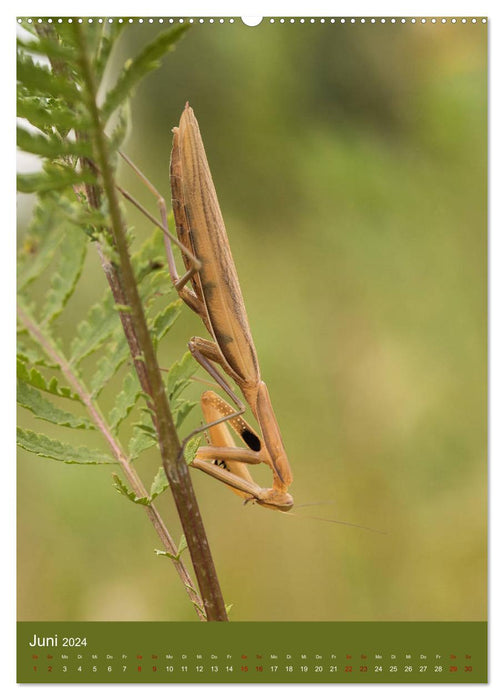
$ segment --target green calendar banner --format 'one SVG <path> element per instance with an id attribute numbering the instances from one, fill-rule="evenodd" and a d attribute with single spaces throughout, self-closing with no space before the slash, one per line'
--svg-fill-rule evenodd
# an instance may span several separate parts
<path id="1" fill-rule="evenodd" d="M 242 623 L 222 624 L 125 622 L 18 623 L 18 683 L 118 682 L 131 683 L 276 683 L 422 683 L 485 683 L 487 679 L 487 626 L 485 622 L 433 623 L 406 622 L 402 623 L 295 623 Z"/>

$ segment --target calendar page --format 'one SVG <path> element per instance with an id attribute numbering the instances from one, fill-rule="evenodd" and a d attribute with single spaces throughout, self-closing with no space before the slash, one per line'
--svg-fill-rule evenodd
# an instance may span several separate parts
<path id="1" fill-rule="evenodd" d="M 17 651 L 18 683 L 485 683 L 487 679 L 487 383 L 487 18 L 406 16 L 149 17 L 139 16 L 21 17 L 17 20 L 18 138 L 18 507 Z"/>

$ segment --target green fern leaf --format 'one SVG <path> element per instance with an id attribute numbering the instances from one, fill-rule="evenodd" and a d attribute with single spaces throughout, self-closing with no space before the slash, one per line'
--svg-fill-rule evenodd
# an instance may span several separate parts
<path id="1" fill-rule="evenodd" d="M 38 390 L 18 379 L 17 384 L 17 403 L 29 410 L 38 418 L 50 422 L 54 424 L 77 429 L 89 429 L 94 430 L 95 426 L 90 420 L 85 417 L 81 417 L 60 409 L 55 406 L 43 396 Z"/>
<path id="2" fill-rule="evenodd" d="M 130 120 L 130 108 L 129 101 L 127 101 L 119 107 L 113 129 L 109 137 L 109 147 L 112 152 L 117 151 L 123 143 L 129 134 Z"/>
<path id="3" fill-rule="evenodd" d="M 198 448 L 199 448 L 202 439 L 202 435 L 197 435 L 190 439 L 184 449 L 184 457 L 186 464 L 190 465 L 196 457 Z"/>
<path id="4" fill-rule="evenodd" d="M 90 170 L 78 171 L 69 166 L 46 164 L 44 167 L 44 172 L 21 174 L 17 175 L 17 190 L 24 193 L 47 193 L 65 189 L 71 186 L 84 183 L 95 184 L 97 180 Z"/>
<path id="5" fill-rule="evenodd" d="M 42 311 L 42 323 L 47 324 L 53 321 L 62 311 L 66 303 L 74 291 L 83 269 L 88 241 L 79 228 L 72 226 L 67 226 L 68 230 L 58 250 L 58 271 L 52 276 L 51 284 L 46 297 L 46 302 Z"/>
<path id="6" fill-rule="evenodd" d="M 39 97 L 33 97 L 25 92 L 24 87 L 19 85 L 17 95 L 17 106 L 16 113 L 18 118 L 25 119 L 41 131 L 52 130 L 53 125 L 53 121 L 50 108 L 47 101 Z"/>
<path id="7" fill-rule="evenodd" d="M 157 433 L 152 423 L 151 409 L 147 408 L 143 408 L 141 411 L 142 415 L 142 419 L 138 422 L 134 424 L 134 428 L 140 430 L 152 438 L 156 440 L 157 438 Z"/>
<path id="8" fill-rule="evenodd" d="M 107 289 L 101 302 L 93 306 L 89 311 L 86 319 L 80 323 L 77 329 L 77 333 L 71 347 L 71 364 L 78 363 L 97 349 L 101 347 L 106 340 L 115 332 L 120 328 L 120 323 L 111 292 Z"/>
<path id="9" fill-rule="evenodd" d="M 152 501 L 164 492 L 169 486 L 164 469 L 161 465 L 152 483 L 150 491 L 150 497 L 151 501 Z"/>
<path id="10" fill-rule="evenodd" d="M 174 422 L 177 429 L 179 429 L 185 419 L 193 408 L 197 405 L 196 402 L 191 401 L 183 399 L 176 399 L 172 404 L 171 408 Z"/>
<path id="11" fill-rule="evenodd" d="M 156 269 L 151 267 L 150 269 L 144 268 L 144 276 L 139 286 L 139 292 L 142 300 L 145 307 L 150 307 L 158 298 L 173 293 L 173 286 L 166 269 Z"/>
<path id="12" fill-rule="evenodd" d="M 106 354 L 97 361 L 97 368 L 90 382 L 90 386 L 93 396 L 96 398 L 130 355 L 129 347 L 123 334 L 118 340 L 109 344 L 106 349 Z"/>
<path id="13" fill-rule="evenodd" d="M 108 464 L 116 462 L 112 456 L 83 446 L 77 447 L 49 438 L 45 435 L 36 433 L 32 431 L 19 428 L 17 430 L 17 444 L 24 449 L 39 456 L 64 462 L 70 464 Z"/>
<path id="14" fill-rule="evenodd" d="M 18 332 L 17 337 L 17 346 L 16 355 L 20 362 L 26 365 L 38 365 L 52 369 L 60 367 L 55 363 L 49 360 L 40 347 L 40 346 L 33 344 L 29 335 L 23 332 Z"/>
<path id="15" fill-rule="evenodd" d="M 59 24 L 53 28 L 55 28 L 60 41 L 65 45 L 72 47 L 76 51 L 78 51 L 76 25 L 76 19 L 71 23 L 65 23 Z M 88 51 L 92 55 L 96 52 L 99 39 L 102 32 L 102 24 L 95 21 L 92 23 L 86 23 L 85 28 L 85 38 Z M 78 67 L 79 73 L 81 73 L 81 68 L 79 64 Z"/>
<path id="16" fill-rule="evenodd" d="M 69 388 L 60 386 L 56 377 L 52 377 L 49 381 L 35 368 L 28 369 L 26 365 L 18 358 L 17 361 L 17 377 L 31 386 L 42 391 L 58 396 L 81 402 L 80 398 L 76 393 L 72 392 Z"/>
<path id="17" fill-rule="evenodd" d="M 18 255 L 17 286 L 20 291 L 34 280 L 39 278 L 43 271 L 50 263 L 59 247 L 65 231 L 61 214 L 61 210 L 58 206 L 59 197 L 51 195 L 38 198 L 33 217 L 30 225 L 29 232 Z"/>
<path id="18" fill-rule="evenodd" d="M 128 445 L 129 459 L 132 461 L 136 459 L 141 453 L 157 444 L 157 438 L 151 434 L 150 434 L 137 425 L 133 430 L 133 435 Z"/>
<path id="19" fill-rule="evenodd" d="M 56 36 L 48 38 L 38 36 L 37 41 L 26 41 L 18 37 L 17 42 L 17 46 L 27 52 L 45 56 L 56 61 L 63 61 L 70 64 L 74 63 L 76 57 L 74 48 L 62 44 Z"/>
<path id="20" fill-rule="evenodd" d="M 190 352 L 186 352 L 182 358 L 171 366 L 169 370 L 166 385 L 169 401 L 173 401 L 190 382 L 190 378 L 193 374 L 195 370 L 195 362 Z"/>
<path id="21" fill-rule="evenodd" d="M 156 227 L 149 236 L 142 244 L 138 251 L 132 257 L 132 263 L 136 278 L 140 280 L 143 279 L 143 270 L 155 269 L 166 265 L 166 254 L 164 244 L 164 235 L 162 231 Z"/>
<path id="22" fill-rule="evenodd" d="M 82 140 L 74 141 L 66 139 L 62 139 L 54 135 L 50 136 L 39 133 L 32 133 L 19 126 L 17 128 L 17 145 L 23 151 L 47 158 L 53 159 L 62 158 L 66 156 L 74 156 L 92 159 L 93 151 L 90 143 Z"/>
<path id="23" fill-rule="evenodd" d="M 83 132 L 89 130 L 91 122 L 88 113 L 81 113 L 77 110 L 70 110 L 63 101 L 51 98 L 45 99 L 39 96 L 34 97 L 26 93 L 21 85 L 17 97 L 17 117 L 26 119 L 31 124 L 45 133 L 51 134 L 55 128 L 61 134 L 65 134 L 72 129 Z"/>
<path id="24" fill-rule="evenodd" d="M 163 467 L 161 466 L 155 476 L 151 485 L 150 494 L 150 500 L 152 501 L 169 488 L 169 484 Z M 188 465 L 191 464 L 196 456 L 197 450 L 201 441 L 201 436 L 195 436 L 188 444 L 184 452 L 184 457 Z"/>
<path id="25" fill-rule="evenodd" d="M 126 496 L 129 500 L 136 504 L 145 506 L 150 504 L 152 498 L 146 497 L 140 497 L 136 496 L 134 492 L 122 481 L 118 475 L 114 473 L 113 475 L 114 485 L 115 489 L 122 495 Z"/>
<path id="26" fill-rule="evenodd" d="M 114 86 L 107 94 L 102 110 L 103 117 L 106 122 L 116 108 L 127 99 L 136 85 L 145 75 L 159 66 L 160 60 L 165 53 L 173 49 L 174 45 L 187 30 L 190 25 L 180 25 L 167 32 L 162 33 L 151 43 L 145 47 L 137 57 L 129 62 L 123 70 Z"/>
<path id="27" fill-rule="evenodd" d="M 69 199 L 66 197 L 60 197 L 59 208 L 65 223 L 69 222 L 75 225 L 80 229 L 84 228 L 88 230 L 85 232 L 90 235 L 105 228 L 109 223 L 108 217 L 103 210 L 90 208 L 87 202 L 84 198 L 80 199 Z"/>
<path id="28" fill-rule="evenodd" d="M 156 340 L 159 342 L 170 329 L 173 325 L 180 314 L 182 301 L 177 299 L 177 300 L 169 304 L 167 307 L 157 314 L 152 324 L 152 331 Z"/>
<path id="29" fill-rule="evenodd" d="M 102 78 L 113 48 L 121 32 L 126 25 L 123 23 L 114 22 L 111 24 L 103 24 L 101 33 L 98 39 L 98 43 L 93 64 L 94 72 L 99 82 Z"/>
<path id="30" fill-rule="evenodd" d="M 179 561 L 183 553 L 188 547 L 186 539 L 184 534 L 182 534 L 177 549 L 177 553 L 173 554 L 167 551 L 156 549 L 155 548 L 155 552 L 157 556 L 165 556 L 170 559 L 175 561 Z"/>
<path id="31" fill-rule="evenodd" d="M 36 63 L 28 56 L 19 51 L 17 63 L 17 81 L 33 94 L 45 97 L 48 95 L 55 98 L 61 98 L 71 105 L 79 104 L 82 100 L 82 96 L 74 82 L 61 75 L 54 74 L 46 67 Z"/>

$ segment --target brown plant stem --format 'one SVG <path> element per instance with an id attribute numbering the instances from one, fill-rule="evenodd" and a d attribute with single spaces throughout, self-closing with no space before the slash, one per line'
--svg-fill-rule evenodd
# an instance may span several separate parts
<path id="1" fill-rule="evenodd" d="M 144 365 L 155 418 L 154 422 L 158 435 L 162 462 L 176 505 L 193 563 L 208 621 L 228 621 L 219 583 L 186 463 L 181 452 L 180 444 L 170 411 L 161 374 L 143 311 L 128 251 L 125 226 L 121 215 L 101 117 L 96 100 L 96 86 L 88 56 L 83 29 L 75 23 L 74 30 L 79 52 L 79 61 L 82 71 L 88 96 L 88 105 L 93 124 L 97 163 L 101 173 L 105 195 L 108 199 L 112 231 L 120 262 L 120 279 L 131 313 L 131 318 L 141 354 L 134 359 Z"/>

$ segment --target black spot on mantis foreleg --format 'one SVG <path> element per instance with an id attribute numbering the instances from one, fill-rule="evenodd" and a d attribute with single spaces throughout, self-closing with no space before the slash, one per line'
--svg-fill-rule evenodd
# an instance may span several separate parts
<path id="1" fill-rule="evenodd" d="M 258 436 L 247 429 L 244 429 L 240 434 L 242 439 L 249 448 L 258 453 L 261 449 L 261 442 Z"/>

